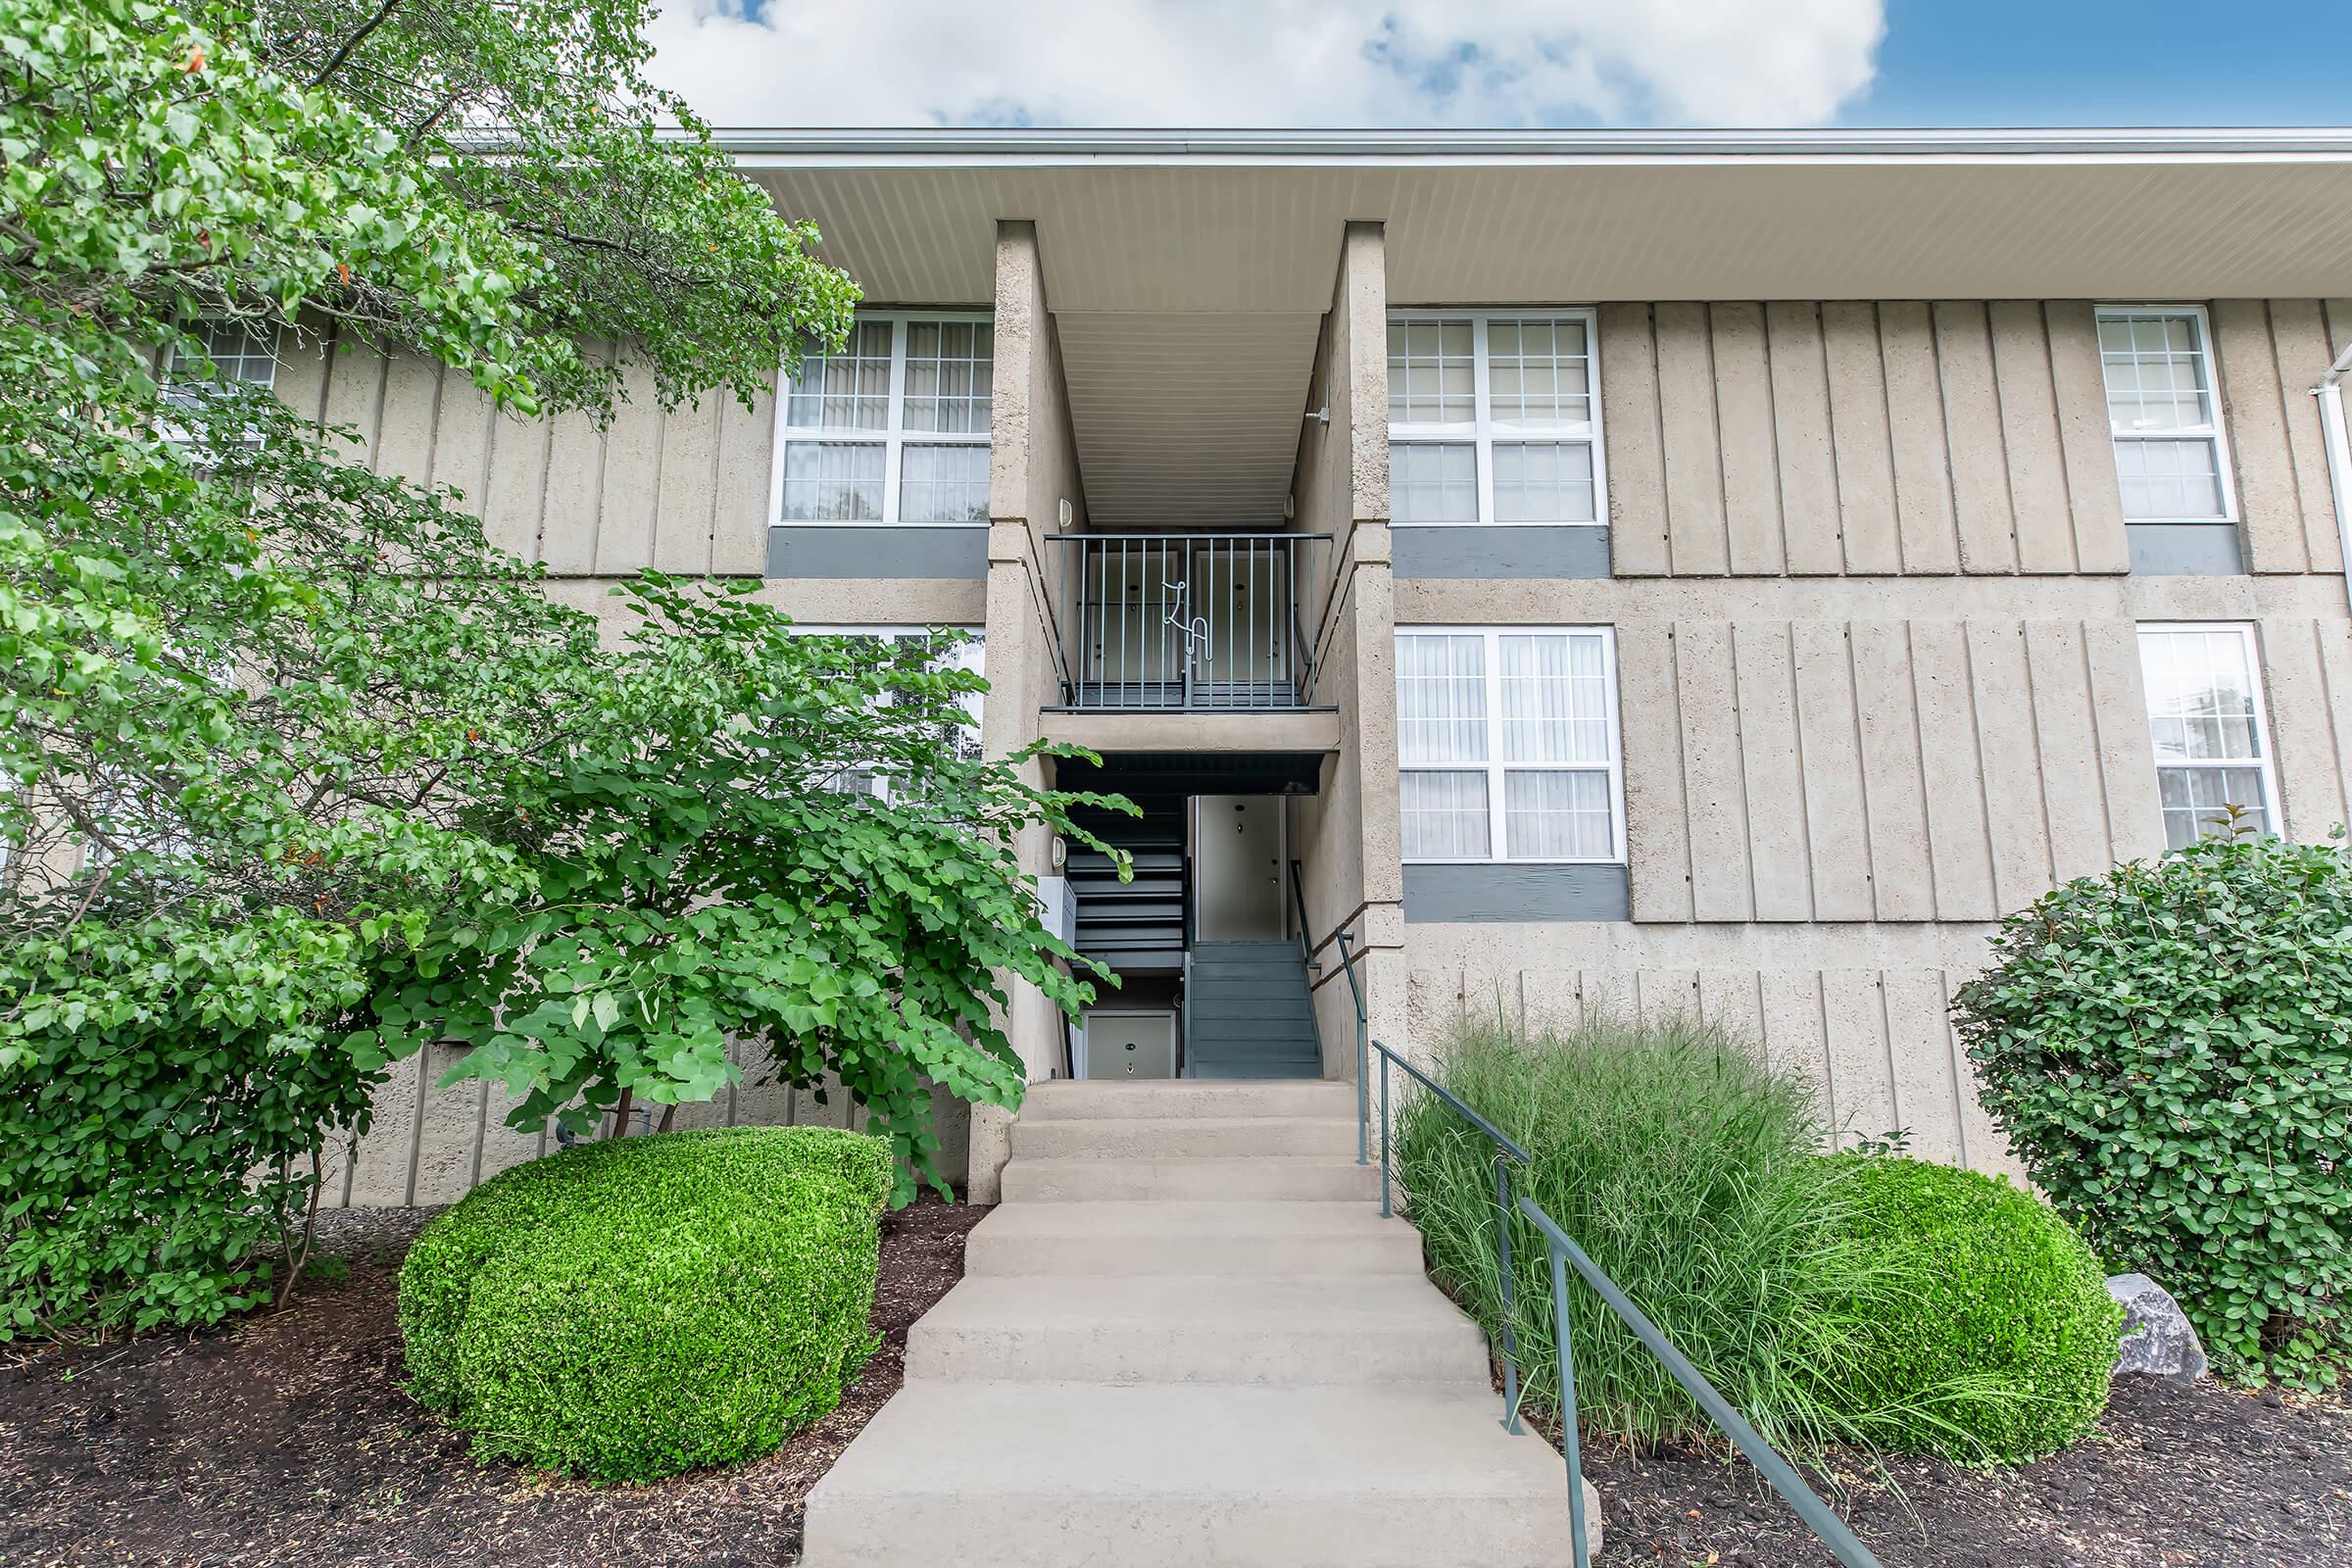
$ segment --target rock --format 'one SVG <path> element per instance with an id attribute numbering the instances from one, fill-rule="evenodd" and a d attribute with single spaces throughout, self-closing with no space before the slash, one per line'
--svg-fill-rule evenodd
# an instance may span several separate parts
<path id="1" fill-rule="evenodd" d="M 2156 1376 L 2178 1384 L 2191 1383 L 2207 1373 L 2209 1363 L 2194 1329 L 2172 1296 L 2147 1276 L 2135 1273 L 2112 1277 L 2107 1282 L 2108 1294 L 2126 1309 L 2117 1373 Z"/>

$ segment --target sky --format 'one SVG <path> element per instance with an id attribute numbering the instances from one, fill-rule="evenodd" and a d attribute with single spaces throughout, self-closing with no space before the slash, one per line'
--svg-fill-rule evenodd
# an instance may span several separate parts
<path id="1" fill-rule="evenodd" d="M 654 74 L 718 126 L 1014 125 L 1321 127 L 2338 125 L 2352 122 L 2352 7 L 2339 0 L 2108 4 L 2070 0 L 662 0 Z"/>

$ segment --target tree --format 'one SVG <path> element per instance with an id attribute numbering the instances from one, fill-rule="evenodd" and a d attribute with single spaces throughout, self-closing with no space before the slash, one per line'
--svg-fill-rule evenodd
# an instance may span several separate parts
<path id="1" fill-rule="evenodd" d="M 796 1081 L 831 1064 L 912 1158 L 927 1149 L 902 1066 L 984 1099 L 1018 1094 L 1005 1045 L 988 1024 L 994 962 L 1076 1004 L 1002 836 L 1021 820 L 1066 826 L 1063 798 L 1025 788 L 1012 767 L 940 755 L 954 680 L 883 664 L 858 644 L 801 641 L 753 601 L 655 579 L 631 588 L 643 618 L 622 648 L 538 591 L 536 569 L 491 548 L 459 495 L 368 473 L 266 390 L 221 378 L 207 349 L 224 329 L 438 359 L 514 412 L 610 414 L 633 366 L 663 402 L 757 392 L 809 341 L 839 341 L 857 291 L 725 159 L 683 104 L 643 80 L 645 0 L 0 1 L 0 1330 L 204 1320 L 262 1293 L 256 1250 L 299 1229 L 322 1149 L 360 1128 L 384 1057 L 445 1031 L 476 1047 L 462 1071 L 494 1072 L 528 1096 L 521 1115 L 588 1114 L 626 1093 L 673 1103 L 725 1083 L 724 1037 L 769 1038 Z M 816 784 L 879 760 L 919 785 L 887 802 L 819 794 Z M 876 963 L 849 1001 L 795 964 Z M 854 942 L 825 900 L 879 913 Z M 953 955 L 939 921 L 988 921 Z M 745 909 L 799 912 L 791 932 L 764 931 Z M 93 1236 L 127 1239 L 92 1265 Z"/>

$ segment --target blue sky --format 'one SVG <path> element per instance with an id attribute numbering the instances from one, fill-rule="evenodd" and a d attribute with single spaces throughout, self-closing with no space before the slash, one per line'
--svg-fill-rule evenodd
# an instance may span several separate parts
<path id="1" fill-rule="evenodd" d="M 2343 123 L 2352 120 L 2352 1 L 2085 4 L 2071 0 L 667 0 L 650 34 L 659 52 L 655 74 L 721 126 L 880 126 L 1026 123 L 1095 126 L 2021 125 Z"/>
<path id="2" fill-rule="evenodd" d="M 1891 0 L 1872 85 L 1838 114 L 1837 122 L 1867 125 L 2342 124 L 2352 121 L 2352 6 L 2336 0 L 2295 4 L 2187 5 L 2159 0 L 2132 6 L 1981 0 L 1965 6 L 1925 0 Z"/>

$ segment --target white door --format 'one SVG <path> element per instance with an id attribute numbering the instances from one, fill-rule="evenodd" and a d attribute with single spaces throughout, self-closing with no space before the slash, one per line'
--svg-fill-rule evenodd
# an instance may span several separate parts
<path id="1" fill-rule="evenodd" d="M 1175 1022 L 1173 1013 L 1089 1010 L 1085 1015 L 1083 1078 L 1092 1080 L 1169 1079 L 1175 1077 Z"/>
<path id="2" fill-rule="evenodd" d="M 1195 797 L 1196 936 L 1201 942 L 1281 940 L 1283 934 L 1281 798 L 1276 796 L 1221 797 Z"/>

